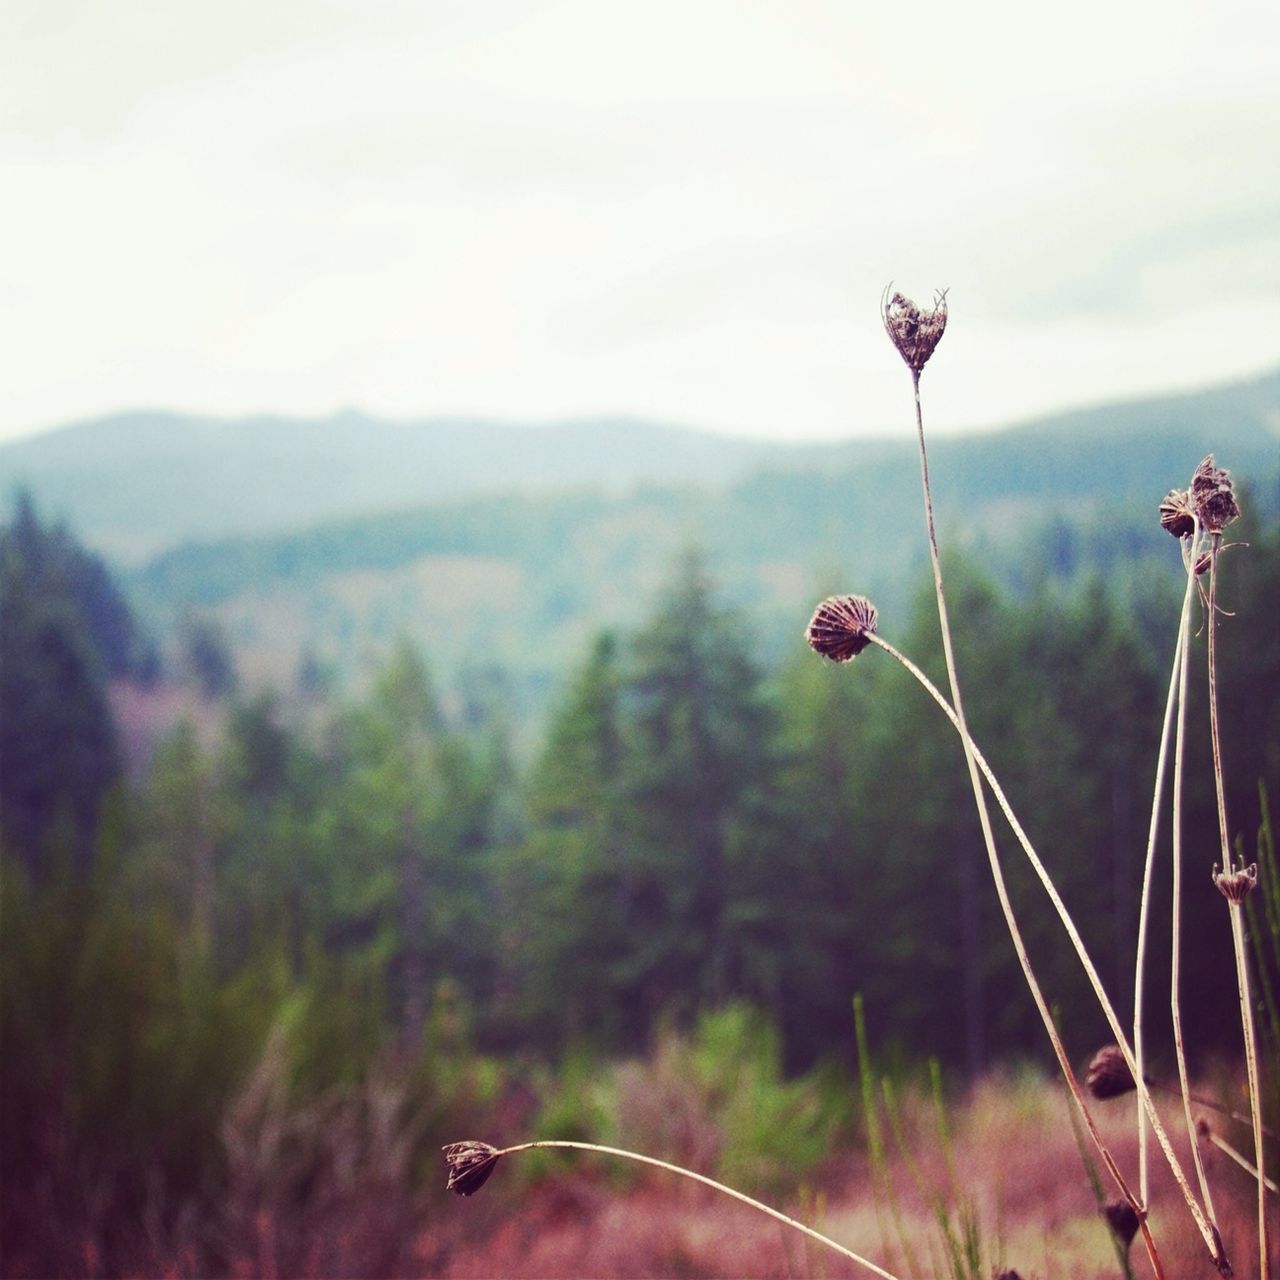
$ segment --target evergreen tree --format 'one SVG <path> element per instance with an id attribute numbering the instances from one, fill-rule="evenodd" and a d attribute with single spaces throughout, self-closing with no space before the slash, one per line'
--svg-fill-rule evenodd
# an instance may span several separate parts
<path id="1" fill-rule="evenodd" d="M 81 862 L 89 858 L 103 795 L 119 776 L 119 755 L 106 692 L 107 675 L 125 661 L 129 616 L 99 562 L 78 547 L 64 530 L 42 527 L 28 498 L 22 497 L 12 526 L 0 531 L 0 845 L 22 856 L 35 874 L 55 824 L 66 823 Z"/>

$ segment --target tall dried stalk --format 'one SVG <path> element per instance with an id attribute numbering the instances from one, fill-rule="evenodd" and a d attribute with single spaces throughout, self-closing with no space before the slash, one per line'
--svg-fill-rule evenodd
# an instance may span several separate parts
<path id="1" fill-rule="evenodd" d="M 1185 653 L 1185 638 L 1195 580 L 1192 561 L 1188 570 L 1160 738 L 1145 859 L 1135 960 L 1133 1032 L 1134 1080 L 1145 1082 L 1145 1051 L 1143 1025 L 1145 984 L 1144 977 L 1151 895 L 1159 821 L 1174 711 L 1180 684 L 1180 672 Z M 1137 1117 L 1139 1156 L 1139 1195 L 1144 1204 L 1149 1204 L 1148 1140 L 1146 1107 L 1140 1090 L 1137 1099 Z"/>
<path id="2" fill-rule="evenodd" d="M 889 298 L 887 289 L 882 309 L 886 330 L 911 371 L 926 527 L 939 621 L 954 713 L 990 867 L 1005 921 L 1026 981 L 1068 1085 L 1100 1155 L 1142 1226 L 1144 1241 L 1157 1276 L 1163 1275 L 1159 1255 L 1145 1222 L 1145 1211 L 1130 1189 L 1092 1119 L 1080 1085 L 1071 1066 L 1030 961 L 1006 887 L 985 796 L 963 707 L 947 610 L 937 539 L 920 398 L 920 374 L 945 330 L 947 313 L 944 293 L 937 296 L 932 311 L 921 311 L 898 293 Z"/>
<path id="3" fill-rule="evenodd" d="M 1186 660 L 1189 644 L 1189 610 L 1183 609 L 1181 643 L 1183 659 L 1179 666 L 1179 691 L 1175 740 L 1172 810 L 1172 901 L 1170 983 L 1170 1005 L 1174 1046 L 1186 1127 L 1192 1150 L 1193 1161 L 1206 1211 L 1217 1235 L 1216 1215 L 1199 1145 L 1195 1140 L 1196 1129 L 1193 1114 L 1180 1007 L 1182 846 L 1182 805 L 1188 672 L 1190 663 Z M 1201 546 L 1199 522 L 1193 516 L 1193 529 L 1184 549 L 1189 579 L 1194 582 Z"/>
<path id="4" fill-rule="evenodd" d="M 1215 528 L 1210 531 L 1210 551 L 1208 617 L 1208 677 L 1212 755 L 1222 854 L 1223 873 L 1214 877 L 1228 902 L 1241 1012 L 1255 1149 L 1260 1269 L 1261 1280 L 1268 1280 L 1270 1274 L 1266 1204 L 1265 1150 L 1262 1130 L 1260 1078 L 1257 1041 L 1245 940 L 1244 900 L 1256 879 L 1256 866 L 1253 881 L 1242 867 L 1239 873 L 1233 873 L 1227 819 L 1218 712 L 1216 654 L 1218 562 L 1221 550 L 1221 532 Z"/>

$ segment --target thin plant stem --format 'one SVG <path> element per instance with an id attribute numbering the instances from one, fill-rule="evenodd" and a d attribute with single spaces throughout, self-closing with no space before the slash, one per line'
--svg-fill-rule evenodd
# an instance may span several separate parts
<path id="1" fill-rule="evenodd" d="M 1231 1108 L 1214 1099 L 1191 1090 L 1190 1098 L 1196 1105 L 1208 1108 L 1245 1126 L 1252 1127 L 1252 1117 Z M 1180 1091 L 1157 1081 L 1148 1081 L 1148 1087 L 1173 1096 L 1181 1096 Z M 1275 1138 L 1276 1132 L 1265 1124 L 1261 1127 L 1264 1135 Z"/>
<path id="2" fill-rule="evenodd" d="M 1233 1146 L 1210 1129 L 1205 1136 L 1216 1147 L 1222 1151 L 1252 1178 L 1256 1178 L 1260 1175 L 1254 1165 L 1241 1153 Z M 1263 1179 L 1265 1187 L 1275 1195 L 1280 1195 L 1280 1188 L 1274 1180 L 1264 1174 Z"/>
<path id="3" fill-rule="evenodd" d="M 1206 1213 L 1216 1229 L 1216 1215 L 1199 1145 L 1194 1141 L 1196 1133 L 1186 1059 L 1180 1004 L 1182 845 L 1182 805 L 1188 672 L 1190 664 L 1185 660 L 1189 646 L 1189 610 L 1183 610 L 1181 640 L 1184 659 L 1179 666 L 1179 694 L 1175 740 L 1172 810 L 1172 908 L 1170 974 L 1170 1006 L 1175 1053 L 1186 1127 L 1192 1150 L 1192 1157 Z M 1197 519 L 1186 548 L 1188 578 L 1193 581 L 1200 552 L 1201 530 Z"/>
<path id="4" fill-rule="evenodd" d="M 654 1157 L 626 1150 L 588 1142 L 565 1140 L 537 1140 L 516 1145 L 493 1152 L 494 1159 L 536 1149 L 573 1149 L 621 1158 L 659 1168 L 697 1182 L 729 1196 L 765 1214 L 849 1259 L 883 1280 L 899 1280 L 894 1275 L 872 1262 L 794 1218 L 735 1189 L 696 1172 Z"/>
<path id="5" fill-rule="evenodd" d="M 1245 927 L 1242 901 L 1228 900 L 1237 974 L 1255 1146 L 1260 1264 L 1260 1280 L 1268 1280 L 1270 1275 L 1265 1186 L 1265 1154 L 1261 1121 L 1260 1078 L 1256 1032 L 1244 935 Z M 1208 676 L 1212 754 L 1224 875 L 1231 873 L 1232 865 L 1227 818 L 1219 723 L 1217 689 L 1216 642 L 1218 561 L 1221 549 L 1221 533 L 1212 532 L 1210 542 L 1210 575 L 1208 609 Z"/>
<path id="6" fill-rule="evenodd" d="M 1089 977 L 1130 1071 L 1134 1071 L 1133 1053 L 1086 948 L 1066 908 L 990 766 L 975 743 L 975 759 L 1013 831 L 1056 909 Z M 1215 1229 L 1208 1223 L 1189 1185 L 1156 1109 L 1146 1083 L 1135 1076 L 1135 1087 L 1143 1100 L 1151 1126 L 1197 1225 L 1221 1270 L 1226 1259 L 1220 1245 L 1215 1246 Z M 893 645 L 875 633 L 868 633 L 867 638 L 901 664 L 922 686 L 958 730 L 957 716 L 942 693 L 916 664 Z M 1082 1098 L 1075 1099 L 1092 1135 L 1096 1132 Z M 1114 1167 L 1100 1147 L 1109 1171 Z M 1123 1180 L 1116 1179 L 1123 1191 Z"/>
<path id="7" fill-rule="evenodd" d="M 1185 656 L 1184 636 L 1190 612 L 1195 575 L 1189 568 L 1181 612 L 1159 745 L 1143 877 L 1135 961 L 1133 1020 L 1134 1078 L 1145 1080 L 1145 1060 L 1143 1022 L 1145 985 L 1144 978 L 1151 894 L 1162 797 L 1168 760 L 1172 724 L 1179 686 L 1179 672 Z M 1139 1194 L 1144 1204 L 1149 1203 L 1149 1183 L 1147 1114 L 1140 1092 L 1137 1099 L 1139 1167 Z"/>
<path id="8" fill-rule="evenodd" d="M 1131 1191 L 1088 1111 L 1083 1092 L 1073 1070 L 1034 971 L 1007 890 L 972 741 L 965 718 L 947 612 L 935 524 L 921 405 L 919 369 L 912 369 L 912 376 L 922 485 L 931 562 L 944 654 L 957 726 L 993 879 L 1006 924 L 1025 978 L 1065 1078 L 1100 1155 L 1124 1197 L 1137 1216 L 1152 1265 L 1158 1278 L 1164 1274 L 1156 1246 L 1147 1226 L 1145 1209 Z"/>

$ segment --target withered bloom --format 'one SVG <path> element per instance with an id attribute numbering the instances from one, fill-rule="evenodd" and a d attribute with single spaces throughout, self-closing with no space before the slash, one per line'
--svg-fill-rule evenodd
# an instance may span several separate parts
<path id="1" fill-rule="evenodd" d="M 908 298 L 896 291 L 882 301 L 882 317 L 888 335 L 909 368 L 918 375 L 923 369 L 942 337 L 947 323 L 946 291 L 936 292 L 933 309 L 919 308 Z"/>
<path id="2" fill-rule="evenodd" d="M 1172 489 L 1161 502 L 1159 508 L 1160 526 L 1172 535 L 1180 539 L 1192 535 L 1194 528 L 1194 509 L 1191 503 L 1189 490 L 1181 489 Z"/>
<path id="3" fill-rule="evenodd" d="M 1116 1200 L 1106 1204 L 1102 1211 L 1112 1231 L 1127 1249 L 1138 1232 L 1140 1224 L 1138 1216 L 1132 1206 L 1123 1200 Z"/>
<path id="4" fill-rule="evenodd" d="M 484 1142 L 469 1140 L 446 1145 L 443 1150 L 448 1168 L 447 1189 L 463 1196 L 470 1196 L 480 1189 L 491 1175 L 501 1154 L 498 1149 Z"/>
<path id="5" fill-rule="evenodd" d="M 1199 464 L 1193 475 L 1190 492 L 1191 500 L 1202 525 L 1210 533 L 1220 533 L 1225 526 L 1239 517 L 1240 512 L 1234 496 L 1232 483 L 1229 472 L 1216 466 L 1214 457 L 1211 453 Z"/>
<path id="6" fill-rule="evenodd" d="M 825 599 L 818 605 L 806 631 L 807 642 L 815 651 L 837 662 L 850 661 L 870 643 L 869 635 L 877 631 L 878 611 L 870 601 L 863 597 L 850 595 Z"/>
<path id="7" fill-rule="evenodd" d="M 1237 870 L 1228 869 L 1220 872 L 1217 863 L 1213 869 L 1213 879 L 1216 886 L 1225 898 L 1233 902 L 1242 902 L 1256 886 L 1258 877 L 1258 868 L 1256 863 L 1246 867 L 1242 866 Z"/>
<path id="8" fill-rule="evenodd" d="M 1122 1053 L 1117 1045 L 1107 1045 L 1096 1052 L 1087 1068 L 1086 1085 L 1095 1098 L 1104 1099 L 1120 1096 L 1136 1088 L 1132 1074 Z"/>

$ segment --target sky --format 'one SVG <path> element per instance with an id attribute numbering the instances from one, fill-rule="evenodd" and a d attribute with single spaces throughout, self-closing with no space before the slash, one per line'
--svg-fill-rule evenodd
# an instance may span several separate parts
<path id="1" fill-rule="evenodd" d="M 323 415 L 350 407 L 400 419 L 455 413 L 533 421 L 619 412 L 755 437 L 834 441 L 910 424 L 910 381 L 880 328 L 879 299 L 888 281 L 921 301 L 948 287 L 951 325 L 924 377 L 926 416 L 936 430 L 989 427 L 1054 409 L 1199 386 L 1260 372 L 1280 361 L 1280 5 L 1249 0 L 1085 0 L 1049 6 L 1018 0 L 840 2 L 388 0 L 6 0 L 0 8 L 0 345 L 0 440 L 119 410 L 149 407 L 218 414 Z"/>

